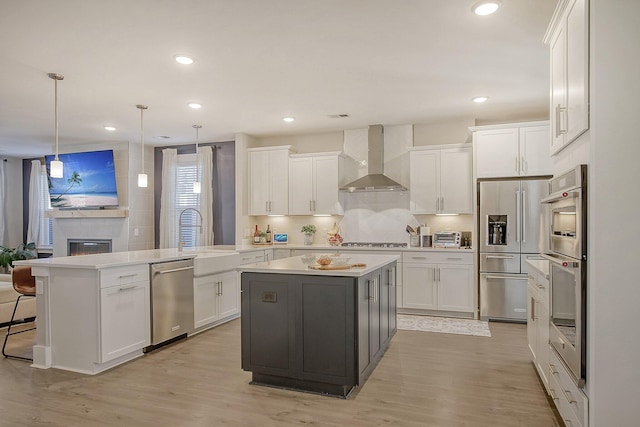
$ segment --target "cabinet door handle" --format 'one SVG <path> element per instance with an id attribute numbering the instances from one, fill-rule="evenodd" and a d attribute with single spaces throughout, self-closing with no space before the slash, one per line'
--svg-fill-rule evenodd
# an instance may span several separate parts
<path id="1" fill-rule="evenodd" d="M 444 206 L 445 206 L 444 202 L 444 198 L 442 195 L 441 200 L 441 208 L 440 206 L 441 212 L 445 210 Z"/>
<path id="2" fill-rule="evenodd" d="M 313 211 L 312 204 L 312 200 L 309 200 L 309 211 L 311 212 Z"/>
<path id="3" fill-rule="evenodd" d="M 486 259 L 514 259 L 514 257 L 513 256 L 503 255 L 486 255 Z"/>
<path id="4" fill-rule="evenodd" d="M 516 156 L 514 160 L 515 160 L 515 171 L 518 175 L 520 171 L 519 168 L 519 160 L 517 156 Z"/>
<path id="5" fill-rule="evenodd" d="M 525 156 L 521 157 L 521 174 L 526 174 L 527 170 L 527 164 L 524 157 Z"/>
<path id="6" fill-rule="evenodd" d="M 439 199 L 440 198 L 436 197 L 436 212 L 439 212 L 440 211 L 439 206 Z"/>
<path id="7" fill-rule="evenodd" d="M 367 280 L 368 292 L 367 300 L 373 300 L 373 291 L 372 280 Z"/>
<path id="8" fill-rule="evenodd" d="M 560 107 L 559 105 L 559 115 L 560 121 L 559 119 L 560 126 L 559 130 L 560 134 L 566 134 L 568 129 L 567 121 L 567 108 L 565 107 Z"/>
<path id="9" fill-rule="evenodd" d="M 433 282 L 434 282 L 438 281 L 436 279 L 436 268 L 434 268 L 432 269 L 433 275 Z"/>
<path id="10" fill-rule="evenodd" d="M 530 317 L 531 321 L 535 321 L 536 320 L 535 313 L 535 299 L 533 298 L 530 299 L 530 304 L 531 310 Z"/>

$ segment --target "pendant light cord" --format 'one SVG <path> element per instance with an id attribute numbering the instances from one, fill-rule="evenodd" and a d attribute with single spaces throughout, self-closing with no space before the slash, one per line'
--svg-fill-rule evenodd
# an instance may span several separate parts
<path id="1" fill-rule="evenodd" d="M 58 155 L 59 150 L 58 135 L 59 131 L 58 110 L 58 92 L 57 87 L 58 79 L 54 78 L 54 88 L 55 109 L 54 107 L 55 115 L 55 152 L 56 152 L 55 156 L 55 160 L 58 161 L 59 160 Z"/>
<path id="2" fill-rule="evenodd" d="M 55 161 L 59 160 L 58 156 L 59 152 L 59 140 L 58 135 L 59 131 L 58 112 L 58 91 L 57 86 L 58 80 L 63 80 L 64 76 L 60 74 L 54 73 L 47 73 L 48 77 L 54 80 L 54 99 L 55 105 L 54 103 L 55 126 Z"/>
<path id="3" fill-rule="evenodd" d="M 139 111 L 141 112 L 140 119 L 140 127 L 141 149 L 141 173 L 144 174 L 144 128 L 143 113 L 148 107 L 148 106 L 140 104 L 136 105 L 136 107 L 141 110 Z"/>

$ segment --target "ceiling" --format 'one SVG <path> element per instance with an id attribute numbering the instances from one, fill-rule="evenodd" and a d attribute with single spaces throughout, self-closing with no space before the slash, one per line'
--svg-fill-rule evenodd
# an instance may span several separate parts
<path id="1" fill-rule="evenodd" d="M 54 82 L 46 73 L 61 73 L 65 78 L 58 85 L 60 151 L 71 151 L 75 143 L 140 140 L 140 113 L 135 104 L 148 104 L 144 118 L 145 144 L 164 145 L 194 142 L 193 124 L 201 124 L 200 142 L 232 140 L 236 132 L 259 136 L 323 132 L 357 128 L 376 123 L 387 125 L 435 122 L 470 116 L 480 122 L 496 122 L 548 116 L 549 72 L 548 48 L 541 42 L 557 0 L 502 0 L 502 7 L 493 15 L 481 17 L 470 12 L 475 0 L 233 0 L 56 0 L 2 0 L 0 23 L 0 155 L 26 157 L 51 153 L 54 149 Z M 174 62 L 173 55 L 185 52 L 195 57 L 195 63 L 187 67 Z M 488 95 L 489 102 L 474 105 L 472 96 Z M 189 101 L 204 104 L 200 111 L 187 108 Z M 293 123 L 282 122 L 284 116 L 296 117 Z M 105 124 L 118 128 L 113 132 L 104 131 Z M 330 118 L 336 114 L 348 114 L 349 118 Z"/>

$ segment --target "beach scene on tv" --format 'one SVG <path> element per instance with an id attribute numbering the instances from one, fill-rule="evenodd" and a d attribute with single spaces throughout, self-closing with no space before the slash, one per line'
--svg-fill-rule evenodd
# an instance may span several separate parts
<path id="1" fill-rule="evenodd" d="M 112 150 L 97 151 L 80 153 L 60 154 L 58 159 L 63 162 L 63 178 L 52 178 L 48 174 L 48 184 L 52 208 L 97 208 L 109 206 L 118 206 L 116 179 Z M 47 171 L 50 171 L 50 163 L 54 156 L 46 156 Z"/>

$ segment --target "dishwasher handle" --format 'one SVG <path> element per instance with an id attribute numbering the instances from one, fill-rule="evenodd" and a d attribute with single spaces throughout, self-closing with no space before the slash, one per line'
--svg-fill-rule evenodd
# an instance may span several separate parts
<path id="1" fill-rule="evenodd" d="M 194 266 L 187 266 L 189 267 L 184 267 L 180 268 L 163 270 L 158 270 L 154 271 L 154 274 L 163 274 L 176 272 L 189 270 L 193 270 L 194 268 Z"/>

